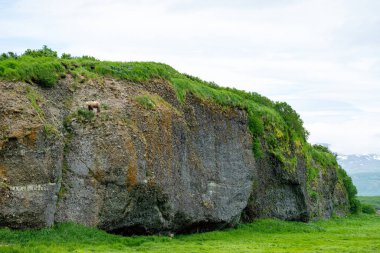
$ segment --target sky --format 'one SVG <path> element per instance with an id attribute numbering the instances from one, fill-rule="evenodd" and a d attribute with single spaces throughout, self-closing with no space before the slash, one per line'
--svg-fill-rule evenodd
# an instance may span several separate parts
<path id="1" fill-rule="evenodd" d="M 380 1 L 376 0 L 188 0 L 137 1 L 124 0 L 45 0 L 0 0 L 0 51 L 21 53 L 29 48 L 36 49 L 46 45 L 60 53 L 69 53 L 76 56 L 90 55 L 102 60 L 131 61 L 154 61 L 166 63 L 178 70 L 221 85 L 257 92 L 273 100 L 287 102 L 299 113 L 310 133 L 309 142 L 314 143 L 328 143 L 332 151 L 343 154 L 380 153 Z"/>

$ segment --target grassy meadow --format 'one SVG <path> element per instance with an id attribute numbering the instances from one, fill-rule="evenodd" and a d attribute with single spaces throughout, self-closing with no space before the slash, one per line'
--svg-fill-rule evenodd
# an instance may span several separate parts
<path id="1" fill-rule="evenodd" d="M 335 218 L 328 220 L 306 223 L 281 221 L 272 219 L 259 220 L 250 224 L 239 225 L 237 228 L 220 231 L 187 235 L 177 235 L 172 238 L 164 236 L 153 236 L 125 237 L 108 234 L 102 231 L 73 224 L 59 224 L 50 229 L 19 231 L 0 229 L 0 252 L 335 252 L 380 252 L 380 215 L 353 215 L 347 218 Z"/>

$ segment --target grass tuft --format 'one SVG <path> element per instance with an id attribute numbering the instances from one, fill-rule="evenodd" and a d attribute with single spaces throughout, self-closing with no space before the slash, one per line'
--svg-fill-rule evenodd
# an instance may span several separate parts
<path id="1" fill-rule="evenodd" d="M 147 95 L 142 95 L 144 96 L 139 96 L 134 99 L 142 106 L 146 109 L 151 110 L 155 109 L 156 105 L 152 99 Z"/>
<path id="2" fill-rule="evenodd" d="M 82 118 L 83 119 L 88 121 L 92 120 L 95 116 L 95 115 L 94 111 L 80 108 L 81 109 L 78 109 L 77 113 L 78 117 Z"/>

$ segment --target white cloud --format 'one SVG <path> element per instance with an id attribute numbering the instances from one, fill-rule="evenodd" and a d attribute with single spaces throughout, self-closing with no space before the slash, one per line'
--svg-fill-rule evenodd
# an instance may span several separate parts
<path id="1" fill-rule="evenodd" d="M 161 1 L 147 0 L 141 1 L 101 0 L 31 1 L 27 0 L 9 1 L 0 1 L 0 26 L 4 28 L 0 34 L 0 48 L 4 51 L 22 51 L 46 44 L 61 52 L 68 52 L 75 55 L 92 55 L 101 59 L 126 61 L 139 60 L 165 62 L 179 70 L 224 85 L 261 93 L 273 99 L 287 101 L 300 113 L 311 133 L 311 141 L 330 143 L 335 151 L 341 153 L 380 153 L 379 139 L 372 137 L 379 133 L 380 93 L 380 15 L 380 0 L 272 0 L 268 1 L 248 0 L 229 1 L 225 0 L 165 0 Z"/>
<path id="2" fill-rule="evenodd" d="M 374 153 L 380 150 L 380 142 L 374 140 L 374 136 L 379 133 L 380 123 L 373 120 L 374 115 L 365 113 L 358 115 L 354 118 L 341 123 L 339 122 L 333 121 L 321 123 L 316 122 L 314 123 L 307 123 L 306 126 L 311 132 L 310 141 L 314 143 L 324 142 L 331 143 L 331 149 L 339 153 L 343 153 L 347 154 L 354 153 L 360 154 L 369 153 Z M 369 149 L 369 144 L 371 148 Z"/>

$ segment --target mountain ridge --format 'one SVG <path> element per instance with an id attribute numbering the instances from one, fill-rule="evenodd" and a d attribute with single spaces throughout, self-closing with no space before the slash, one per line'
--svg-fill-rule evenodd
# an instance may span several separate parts
<path id="1" fill-rule="evenodd" d="M 340 154 L 336 157 L 339 163 L 351 176 L 358 190 L 358 194 L 364 196 L 380 196 L 380 155 L 376 154 L 362 154 L 344 155 Z"/>

